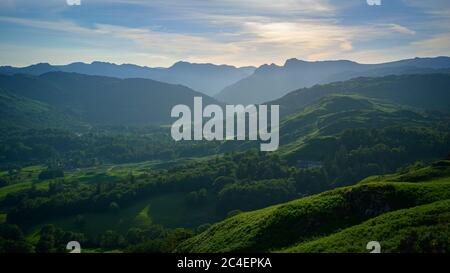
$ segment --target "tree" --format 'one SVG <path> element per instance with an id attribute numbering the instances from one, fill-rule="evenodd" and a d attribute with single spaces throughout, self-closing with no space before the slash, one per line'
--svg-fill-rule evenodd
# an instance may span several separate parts
<path id="1" fill-rule="evenodd" d="M 170 232 L 166 239 L 168 249 L 170 252 L 174 250 L 179 244 L 188 239 L 195 235 L 194 234 L 192 230 L 182 228 L 178 228 L 171 232 Z"/>
<path id="2" fill-rule="evenodd" d="M 226 185 L 235 182 L 235 179 L 231 178 L 233 177 L 224 176 L 220 176 L 214 180 L 213 185 L 214 190 L 219 191 Z"/>
<path id="3" fill-rule="evenodd" d="M 86 222 L 86 220 L 84 216 L 82 215 L 77 215 L 74 220 L 74 223 L 76 227 L 81 228 L 85 226 Z"/>
<path id="4" fill-rule="evenodd" d="M 205 231 L 211 227 L 211 224 L 210 223 L 207 223 L 203 224 L 197 227 L 196 231 L 197 233 L 201 233 Z"/>
<path id="5" fill-rule="evenodd" d="M 63 170 L 59 169 L 52 169 L 48 168 L 48 169 L 41 171 L 38 177 L 39 180 L 45 180 L 64 177 L 64 173 Z"/>
<path id="6" fill-rule="evenodd" d="M 4 179 L 0 178 L 0 187 L 3 187 L 8 185 L 8 181 Z"/>
<path id="7" fill-rule="evenodd" d="M 26 241 L 24 237 L 22 232 L 18 226 L 17 226 L 4 223 L 0 225 L 0 253 L 30 253 L 33 249 L 31 244 Z"/>
<path id="8" fill-rule="evenodd" d="M 116 214 L 118 213 L 120 209 L 119 205 L 115 202 L 111 202 L 109 205 L 109 209 L 112 213 Z"/>
<path id="9" fill-rule="evenodd" d="M 116 231 L 108 230 L 107 229 L 100 237 L 100 238 L 99 242 L 101 247 L 106 248 L 112 248 L 121 247 L 125 245 L 125 240 L 122 235 L 118 234 Z"/>

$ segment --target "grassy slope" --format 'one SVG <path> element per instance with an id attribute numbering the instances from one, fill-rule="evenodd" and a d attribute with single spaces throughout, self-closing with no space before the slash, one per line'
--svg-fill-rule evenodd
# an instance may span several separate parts
<path id="1" fill-rule="evenodd" d="M 364 179 L 359 183 L 366 183 L 383 181 L 398 182 L 419 182 L 417 181 L 424 182 L 428 181 L 433 182 L 443 182 L 448 181 L 448 177 L 450 177 L 450 161 L 440 161 L 432 164 L 433 165 L 422 167 L 412 167 L 408 168 L 403 171 L 394 174 L 390 174 L 378 176 L 371 176 Z"/>
<path id="2" fill-rule="evenodd" d="M 358 94 L 338 94 L 332 93 L 324 96 L 299 109 L 295 112 L 283 118 L 280 122 L 280 146 L 277 153 L 288 158 L 311 160 L 323 160 L 323 155 L 335 147 L 338 136 L 347 129 L 363 128 L 370 129 L 377 129 L 395 126 L 402 126 L 410 128 L 433 128 L 437 124 L 450 119 L 450 116 L 444 113 L 431 113 L 408 106 L 398 104 L 377 98 L 371 98 Z M 239 149 L 258 148 L 259 142 L 244 142 L 239 144 L 227 143 L 223 146 L 229 145 L 235 148 L 240 147 Z"/>
<path id="3" fill-rule="evenodd" d="M 450 179 L 447 166 L 443 172 L 436 172 L 433 179 L 426 182 L 386 182 L 362 183 L 354 186 L 341 188 L 260 210 L 240 214 L 213 225 L 210 229 L 190 239 L 181 245 L 177 251 L 184 252 L 246 252 L 250 251 L 261 252 L 278 250 L 330 235 L 344 229 L 358 225 L 370 219 L 383 214 L 398 210 L 431 203 L 450 198 Z M 412 170 L 409 175 L 413 176 L 413 171 L 421 170 Z"/>
<path id="4" fill-rule="evenodd" d="M 281 146 L 278 152 L 282 154 L 288 154 L 297 153 L 300 149 L 302 155 L 307 157 L 317 155 L 316 151 L 309 153 L 306 146 L 319 139 L 332 138 L 347 129 L 352 128 L 384 128 L 390 126 L 427 127 L 442 120 L 446 116 L 431 116 L 397 104 L 353 94 L 332 94 L 324 97 L 295 114 L 286 117 L 280 124 L 280 132 L 284 132 L 280 137 Z"/>
<path id="5" fill-rule="evenodd" d="M 326 252 L 345 253 L 354 252 L 356 253 L 367 252 L 366 247 L 368 241 L 378 241 L 381 246 L 381 252 L 386 253 L 409 252 L 450 252 L 450 231 L 448 225 L 450 218 L 450 199 L 429 204 L 384 214 L 369 220 L 359 225 L 354 226 L 328 236 L 307 242 L 283 250 L 280 252 Z"/>

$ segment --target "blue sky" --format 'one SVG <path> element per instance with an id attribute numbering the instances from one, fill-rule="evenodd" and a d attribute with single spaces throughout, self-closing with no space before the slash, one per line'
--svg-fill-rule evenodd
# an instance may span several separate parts
<path id="1" fill-rule="evenodd" d="M 253 65 L 257 66 L 266 63 L 283 64 L 287 58 L 310 60 L 349 59 L 364 63 L 375 63 L 405 58 L 450 55 L 450 0 L 382 0 L 382 6 L 369 6 L 365 0 L 162 0 L 81 0 L 81 5 L 68 5 L 66 1 L 78 0 L 1 0 L 0 5 L 0 65 L 23 66 L 40 62 L 48 62 L 54 64 L 64 64 L 77 61 L 90 62 L 97 60 L 118 63 L 133 63 L 152 67 L 169 66 L 180 60 L 201 63 L 229 64 L 238 66 Z"/>

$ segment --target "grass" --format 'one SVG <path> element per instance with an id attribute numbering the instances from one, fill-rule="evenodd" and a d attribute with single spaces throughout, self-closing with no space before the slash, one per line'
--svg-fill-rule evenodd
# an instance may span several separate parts
<path id="1" fill-rule="evenodd" d="M 450 252 L 450 243 L 449 245 L 450 231 L 448 225 L 450 218 L 450 200 L 444 200 L 425 205 L 384 214 L 375 218 L 369 220 L 359 225 L 354 226 L 328 236 L 300 244 L 280 251 L 281 252 L 303 252 L 312 253 L 316 252 L 339 253 L 360 253 L 369 252 L 366 248 L 368 241 L 378 241 L 381 246 L 381 252 L 386 253 L 411 252 Z"/>
<path id="2" fill-rule="evenodd" d="M 0 188 L 0 199 L 4 198 L 7 194 L 17 192 L 24 190 L 30 189 L 32 186 L 32 182 L 23 182 L 19 183 L 10 185 Z M 36 184 L 36 188 L 39 189 L 48 189 L 49 181 L 45 181 L 37 183 Z"/>
<path id="3" fill-rule="evenodd" d="M 149 207 L 150 209 L 150 204 L 149 204 L 142 209 L 135 218 L 136 220 L 136 224 L 139 226 L 147 226 L 151 224 L 152 222 L 150 216 Z"/>
<path id="4" fill-rule="evenodd" d="M 375 176 L 371 176 L 364 179 L 359 183 L 366 183 L 384 181 L 401 182 L 415 182 L 419 181 L 423 182 L 427 181 L 436 182 L 446 182 L 450 180 L 450 161 L 438 161 L 429 166 L 423 166 L 411 167 L 404 170 L 400 172 L 393 174 Z"/>

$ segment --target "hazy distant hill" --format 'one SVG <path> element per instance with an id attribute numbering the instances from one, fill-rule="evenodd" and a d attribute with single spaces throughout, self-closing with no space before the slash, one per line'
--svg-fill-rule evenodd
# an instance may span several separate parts
<path id="1" fill-rule="evenodd" d="M 67 109 L 76 114 L 84 120 L 96 124 L 155 124 L 166 123 L 170 121 L 170 112 L 173 106 L 177 104 L 193 105 L 193 96 L 203 96 L 205 104 L 217 103 L 214 99 L 183 86 L 170 84 L 146 79 L 121 79 L 99 76 L 91 76 L 73 73 L 51 72 L 40 76 L 22 75 L 16 75 L 10 76 L 0 75 L 0 88 L 7 90 L 14 95 L 27 98 L 45 103 L 61 109 Z"/>
<path id="2" fill-rule="evenodd" d="M 284 66 L 278 66 L 274 64 L 268 65 L 264 65 L 255 70 L 254 74 L 231 85 L 223 89 L 215 98 L 225 102 L 249 104 L 252 103 L 261 103 L 279 98 L 291 91 L 299 88 L 310 87 L 316 84 L 331 83 L 329 82 L 340 81 L 362 76 L 384 76 L 394 74 L 423 74 L 441 72 L 450 72 L 450 57 L 438 57 L 436 58 L 418 58 L 379 64 L 361 64 L 354 62 L 344 60 L 336 61 L 326 61 L 310 62 L 293 59 L 287 60 Z"/>
<path id="3" fill-rule="evenodd" d="M 82 126 L 86 126 L 76 116 L 67 111 L 62 111 L 45 103 L 12 94 L 12 93 L 0 89 L 0 116 L 2 117 L 0 120 L 0 128 L 40 128 L 44 127 L 55 128 L 73 128 Z"/>
<path id="4" fill-rule="evenodd" d="M 8 66 L 4 66 L 0 67 L 0 73 L 10 75 L 19 73 L 23 74 L 40 75 L 45 73 L 58 71 L 65 72 L 73 72 L 83 74 L 105 76 L 120 78 L 143 78 L 184 85 L 193 89 L 211 96 L 217 93 L 225 87 L 238 81 L 252 74 L 255 69 L 254 67 L 247 67 L 237 68 L 233 66 L 226 65 L 200 64 L 184 62 L 178 62 L 168 68 L 154 68 L 128 64 L 117 65 L 117 64 L 102 62 L 93 62 L 90 64 L 77 62 L 66 65 L 51 65 L 47 63 L 42 63 L 20 68 Z"/>
<path id="5" fill-rule="evenodd" d="M 446 112 L 450 112 L 450 72 L 443 74 L 394 75 L 376 78 L 358 78 L 342 82 L 338 82 L 322 85 L 317 85 L 313 87 L 300 89 L 292 92 L 279 99 L 269 102 L 271 104 L 279 104 L 282 115 L 286 115 L 297 112 L 305 106 L 329 94 L 358 94 L 373 98 L 384 99 L 396 103 L 431 110 L 438 110 Z"/>

